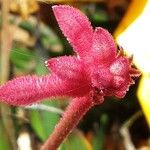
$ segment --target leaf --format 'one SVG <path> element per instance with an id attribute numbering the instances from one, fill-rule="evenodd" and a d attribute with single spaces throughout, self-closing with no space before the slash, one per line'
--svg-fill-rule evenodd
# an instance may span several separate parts
<path id="1" fill-rule="evenodd" d="M 34 46 L 36 41 L 36 37 L 34 37 L 33 35 L 29 34 L 34 31 L 34 28 L 30 30 L 32 31 L 29 33 L 30 29 L 28 32 L 26 29 L 19 27 L 16 25 L 11 25 L 10 28 L 13 33 L 13 37 L 14 41 L 20 44 L 20 43 L 29 47 L 33 47 Z"/>
<path id="2" fill-rule="evenodd" d="M 29 31 L 30 32 L 34 31 L 35 27 L 31 22 L 28 21 L 24 21 L 20 23 L 19 26 L 20 27 L 25 30 Z"/>
<path id="3" fill-rule="evenodd" d="M 83 135 L 82 132 L 81 132 L 77 130 L 75 131 L 71 134 L 70 135 L 62 145 L 61 144 L 60 150 L 92 150 L 92 148 L 90 144 Z"/>
<path id="4" fill-rule="evenodd" d="M 41 114 L 43 118 L 43 124 L 46 134 L 46 138 L 50 137 L 49 136 L 53 131 L 55 127 L 59 120 L 60 116 L 58 114 L 54 113 L 45 112 Z M 51 106 L 58 107 L 56 100 L 51 100 L 53 101 L 46 101 L 42 103 L 47 104 L 47 106 Z"/>
<path id="5" fill-rule="evenodd" d="M 94 15 L 93 13 L 91 17 L 92 18 L 94 22 L 107 22 L 109 19 L 109 17 L 106 11 L 100 10 L 99 11 L 95 11 Z"/>
<path id="6" fill-rule="evenodd" d="M 31 125 L 37 136 L 43 141 L 46 139 L 46 136 L 43 125 L 43 122 L 41 118 L 41 113 L 36 110 L 29 112 L 30 120 Z"/>
<path id="7" fill-rule="evenodd" d="M 101 118 L 100 119 L 100 127 L 96 129 L 96 133 L 95 134 L 92 142 L 93 148 L 95 150 L 103 150 L 104 149 L 104 145 L 105 131 L 106 130 L 105 127 L 108 121 L 108 116 L 106 114 L 102 114 Z"/>
<path id="8" fill-rule="evenodd" d="M 10 145 L 7 138 L 6 137 L 6 133 L 3 131 L 5 131 L 4 128 L 3 129 L 1 122 L 0 125 L 0 149 L 3 150 L 10 150 L 10 148 L 11 150 Z"/>
<path id="9" fill-rule="evenodd" d="M 36 62 L 36 66 L 35 70 L 36 74 L 41 75 L 47 74 L 48 72 L 48 70 L 46 66 L 45 65 L 43 58 L 41 59 L 40 55 L 39 57 L 40 53 L 37 52 Z"/>
<path id="10" fill-rule="evenodd" d="M 49 136 L 52 132 L 55 126 L 59 119 L 59 115 L 57 114 L 44 111 L 40 111 L 34 110 L 30 112 L 29 111 L 30 117 L 31 125 L 33 129 L 39 138 L 43 141 L 45 141 Z M 44 103 L 48 105 L 49 106 L 53 106 L 57 107 L 57 102 L 55 101 L 45 101 Z"/>
<path id="11" fill-rule="evenodd" d="M 11 51 L 11 56 L 10 58 L 12 62 L 15 66 L 16 68 L 17 66 L 17 69 L 29 71 L 33 69 L 35 66 L 35 62 L 34 60 L 35 56 L 33 52 L 28 49 L 25 48 L 13 47 Z"/>
<path id="12" fill-rule="evenodd" d="M 41 41 L 45 49 L 50 50 L 50 51 L 59 53 L 63 51 L 63 47 L 61 43 L 61 41 L 51 28 L 50 28 L 44 24 L 41 23 L 39 27 L 40 32 L 41 36 Z"/>

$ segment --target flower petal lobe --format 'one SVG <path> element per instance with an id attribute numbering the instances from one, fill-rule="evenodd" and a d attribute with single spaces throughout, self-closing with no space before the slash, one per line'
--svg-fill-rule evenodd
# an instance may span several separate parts
<path id="1" fill-rule="evenodd" d="M 77 9 L 66 5 L 62 5 L 60 6 L 53 6 L 53 10 L 58 23 L 63 33 L 67 38 L 70 43 L 74 49 L 81 57 L 85 55 L 91 48 L 91 43 L 93 36 L 93 30 L 91 25 L 87 17 L 81 12 Z"/>
<path id="2" fill-rule="evenodd" d="M 50 70 L 52 70 L 53 73 L 57 74 L 60 78 L 65 79 L 81 79 L 82 77 L 82 80 L 86 78 L 86 77 L 88 78 L 85 70 L 83 61 L 78 59 L 77 57 L 71 56 L 62 56 L 64 57 L 55 58 L 49 59 L 51 60 L 46 61 L 46 64 Z"/>
<path id="3" fill-rule="evenodd" d="M 102 65 L 108 65 L 115 59 L 116 55 L 116 45 L 110 33 L 106 30 L 100 27 L 99 27 L 97 28 L 96 28 L 94 33 L 93 40 L 92 49 L 91 49 L 94 62 Z"/>
<path id="4" fill-rule="evenodd" d="M 75 83 L 72 84 L 69 82 L 61 80 L 60 78 L 55 75 L 50 75 L 41 77 L 35 76 L 30 76 L 20 77 L 10 81 L 0 87 L 0 99 L 2 102 L 17 106 L 17 105 L 21 106 L 22 105 L 28 105 L 39 102 L 42 99 L 55 96 L 70 96 L 74 97 L 81 96 L 85 95 L 88 91 L 89 90 L 87 86 L 86 85 L 82 86 L 78 83 L 77 84 Z"/>

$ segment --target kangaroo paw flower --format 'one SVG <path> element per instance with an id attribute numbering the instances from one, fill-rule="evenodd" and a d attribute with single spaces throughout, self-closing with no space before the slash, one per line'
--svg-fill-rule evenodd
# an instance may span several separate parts
<path id="1" fill-rule="evenodd" d="M 119 98 L 124 97 L 129 88 L 134 82 L 133 77 L 137 77 L 141 74 L 138 70 L 132 67 L 132 59 L 124 55 L 122 47 L 119 53 L 117 53 L 117 47 L 114 40 L 110 33 L 106 30 L 100 27 L 98 27 L 94 30 L 90 22 L 86 16 L 81 12 L 77 9 L 66 5 L 62 5 L 58 6 L 54 6 L 53 11 L 59 26 L 65 36 L 77 54 L 77 56 L 65 56 L 57 58 L 53 58 L 47 61 L 46 62 L 46 66 L 52 71 L 51 75 L 43 76 L 44 77 L 31 76 L 21 77 L 8 82 L 0 87 L 0 101 L 13 105 L 28 105 L 39 101 L 44 98 L 56 96 L 69 96 L 73 98 L 72 102 L 71 102 L 59 123 L 56 127 L 53 133 L 43 146 L 42 150 L 56 150 L 66 137 L 73 129 L 77 125 L 79 121 L 83 116 L 91 107 L 95 105 L 100 104 L 104 101 L 105 96 L 115 96 Z"/>

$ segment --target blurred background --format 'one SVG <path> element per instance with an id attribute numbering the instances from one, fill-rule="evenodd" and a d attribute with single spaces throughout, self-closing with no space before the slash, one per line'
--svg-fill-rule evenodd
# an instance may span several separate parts
<path id="1" fill-rule="evenodd" d="M 58 150 L 146 150 L 150 150 L 150 69 L 150 1 L 148 0 L 0 0 L 0 85 L 11 79 L 19 76 L 31 74 L 41 75 L 49 73 L 44 64 L 44 61 L 53 57 L 64 55 L 72 55 L 73 51 L 69 44 L 61 33 L 51 8 L 52 5 L 61 4 L 67 4 L 78 8 L 88 16 L 94 27 L 99 26 L 106 28 L 113 34 L 117 44 L 123 46 L 127 55 L 133 55 L 134 56 L 133 60 L 134 64 L 142 73 L 141 77 L 136 81 L 135 85 L 131 87 L 124 99 L 120 100 L 113 97 L 106 98 L 104 103 L 100 106 L 96 106 L 88 112 L 80 122 L 77 128 L 71 134 L 61 146 Z M 1 103 L 0 106 L 0 150 L 38 150 L 52 132 L 68 104 L 68 100 L 67 98 L 51 100 L 47 99 L 42 103 L 26 107 L 11 107 Z"/>

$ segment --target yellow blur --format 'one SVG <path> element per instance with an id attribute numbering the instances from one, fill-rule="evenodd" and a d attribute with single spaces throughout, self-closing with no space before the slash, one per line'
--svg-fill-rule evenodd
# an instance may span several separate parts
<path id="1" fill-rule="evenodd" d="M 138 97 L 139 103 L 140 103 L 150 128 L 150 0 L 132 0 L 132 1 L 129 7 L 125 16 L 119 25 L 117 29 L 114 34 L 114 35 L 116 39 L 117 43 L 123 47 L 128 55 L 129 55 L 133 54 L 134 58 L 133 60 L 138 69 L 142 72 L 142 76 L 138 89 Z"/>

